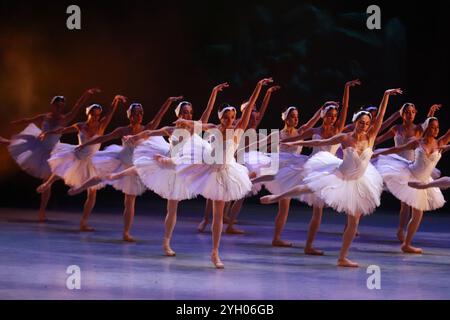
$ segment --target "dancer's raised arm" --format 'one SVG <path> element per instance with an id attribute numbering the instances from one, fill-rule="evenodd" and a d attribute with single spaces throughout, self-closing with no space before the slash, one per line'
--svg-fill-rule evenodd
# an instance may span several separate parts
<path id="1" fill-rule="evenodd" d="M 252 129 L 256 129 L 260 124 L 267 110 L 267 109 L 272 93 L 280 89 L 282 87 L 278 86 L 272 86 L 267 90 L 260 109 L 258 112 L 259 112 L 257 121 L 254 128 Z"/>
<path id="2" fill-rule="evenodd" d="M 85 105 L 92 96 L 97 93 L 101 92 L 101 90 L 97 88 L 93 88 L 86 90 L 82 95 L 76 102 L 73 107 L 68 113 L 64 114 L 64 122 L 63 126 L 67 126 L 68 124 L 73 122 L 81 108 L 85 106 Z"/>
<path id="3" fill-rule="evenodd" d="M 208 104 L 200 119 L 203 123 L 209 122 L 208 121 L 214 106 L 218 92 L 222 91 L 225 88 L 229 87 L 229 83 L 223 83 L 214 87 L 212 91 L 209 99 Z"/>
<path id="4" fill-rule="evenodd" d="M 381 128 L 386 111 L 389 100 L 389 97 L 392 95 L 402 94 L 402 90 L 398 88 L 396 89 L 392 89 L 386 90 L 383 96 L 383 98 L 379 108 L 377 116 L 373 122 L 373 124 L 370 128 L 368 132 L 368 134 L 374 141 Z"/>
<path id="5" fill-rule="evenodd" d="M 261 80 L 260 80 L 257 84 L 249 100 L 247 106 L 244 110 L 242 116 L 236 125 L 235 129 L 240 129 L 244 130 L 247 128 L 253 108 L 259 96 L 261 90 L 263 86 L 267 85 L 273 82 L 273 78 L 266 78 Z"/>
<path id="6" fill-rule="evenodd" d="M 343 97 L 342 108 L 342 110 L 340 111 L 338 120 L 336 122 L 336 128 L 338 133 L 342 132 L 345 126 L 345 123 L 347 116 L 349 105 L 350 88 L 359 85 L 361 85 L 361 81 L 358 79 L 347 82 L 345 85 Z"/>
<path id="7" fill-rule="evenodd" d="M 434 117 L 436 112 L 440 110 L 442 106 L 442 104 L 433 104 L 430 108 L 428 114 L 427 113 L 427 118 L 432 117 Z"/>
<path id="8" fill-rule="evenodd" d="M 116 95 L 113 100 L 112 103 L 111 109 L 107 115 L 103 117 L 100 121 L 100 128 L 99 132 L 102 134 L 111 121 L 113 116 L 117 109 L 120 103 L 126 104 L 125 103 L 127 102 L 127 98 L 123 96 L 119 95 Z"/>
<path id="9" fill-rule="evenodd" d="M 447 145 L 450 141 L 450 128 L 442 137 L 438 139 L 438 142 L 439 146 L 443 146 Z"/>
<path id="10" fill-rule="evenodd" d="M 179 101 L 179 100 L 183 99 L 183 96 L 179 96 L 177 97 L 169 97 L 164 103 L 159 110 L 155 116 L 145 127 L 145 129 L 152 130 L 154 130 L 158 128 L 162 119 L 168 110 L 172 103 Z"/>

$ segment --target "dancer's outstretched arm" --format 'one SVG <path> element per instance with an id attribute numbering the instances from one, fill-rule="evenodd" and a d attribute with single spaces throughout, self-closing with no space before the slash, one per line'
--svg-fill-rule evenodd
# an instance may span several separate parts
<path id="1" fill-rule="evenodd" d="M 76 102 L 73 107 L 69 112 L 64 115 L 64 122 L 63 126 L 66 126 L 74 121 L 74 120 L 81 108 L 85 106 L 85 105 L 92 96 L 97 93 L 101 92 L 100 89 L 96 88 L 93 88 L 86 90 L 82 95 Z"/>
<path id="2" fill-rule="evenodd" d="M 337 133 L 341 133 L 345 127 L 345 123 L 347 116 L 349 104 L 350 88 L 359 85 L 361 85 L 361 81 L 358 79 L 354 80 L 353 80 L 346 83 L 344 88 L 343 101 L 342 106 L 343 104 L 342 110 L 340 111 L 338 120 L 336 121 L 336 125 Z"/>
<path id="3" fill-rule="evenodd" d="M 375 146 L 380 144 L 384 142 L 393 138 L 394 138 L 395 134 L 395 128 L 393 127 L 387 131 L 383 134 L 377 137 L 375 142 Z"/>
<path id="4" fill-rule="evenodd" d="M 12 125 L 22 125 L 27 124 L 34 123 L 40 126 L 40 125 L 47 115 L 47 113 L 43 113 L 45 114 L 40 114 L 33 117 L 20 119 L 21 120 L 16 120 L 9 123 Z"/>
<path id="5" fill-rule="evenodd" d="M 272 93 L 280 89 L 282 87 L 278 86 L 272 86 L 267 90 L 260 109 L 259 111 L 258 118 L 255 125 L 254 129 L 258 128 L 267 110 Z"/>
<path id="6" fill-rule="evenodd" d="M 339 144 L 343 142 L 347 136 L 347 134 L 345 134 L 341 133 L 327 139 L 321 139 L 304 141 L 286 142 L 288 143 L 283 142 L 281 143 L 290 146 L 297 146 L 312 147 L 316 147 L 332 145 Z"/>
<path id="7" fill-rule="evenodd" d="M 82 125 L 82 123 L 76 123 L 72 125 L 67 127 L 64 127 L 53 130 L 43 132 L 39 135 L 39 139 L 44 140 L 46 137 L 47 136 L 51 134 L 57 134 L 62 135 L 71 133 L 75 133 L 79 131 Z"/>
<path id="8" fill-rule="evenodd" d="M 184 98 L 182 97 L 184 96 L 180 96 L 176 97 L 169 97 L 164 103 L 159 110 L 155 116 L 145 127 L 146 130 L 154 130 L 158 128 L 162 119 L 167 112 L 172 103 L 176 102 Z"/>
<path id="9" fill-rule="evenodd" d="M 316 111 L 316 112 L 310 120 L 299 128 L 297 131 L 298 135 L 294 137 L 292 137 L 296 139 L 291 140 L 293 141 L 305 139 L 312 137 L 313 133 L 313 128 L 317 123 L 320 119 L 321 112 L 323 108 L 323 106 Z M 285 139 L 287 140 L 292 139 L 290 138 Z"/>
<path id="10" fill-rule="evenodd" d="M 442 137 L 438 139 L 438 143 L 439 147 L 441 147 L 447 145 L 450 141 L 450 128 Z"/>
<path id="11" fill-rule="evenodd" d="M 258 97 L 263 86 L 267 85 L 273 82 L 273 78 L 267 78 L 259 81 L 256 86 L 248 102 L 248 104 L 243 113 L 242 116 L 235 126 L 235 129 L 238 129 L 245 130 L 247 127 L 250 119 L 251 113 Z"/>
<path id="12" fill-rule="evenodd" d="M 403 145 L 398 146 L 384 149 L 376 150 L 371 158 L 375 158 L 381 155 L 393 154 L 393 153 L 397 154 L 403 151 L 408 150 L 415 149 L 419 146 L 420 142 L 419 138 L 409 142 Z"/>
<path id="13" fill-rule="evenodd" d="M 119 127 L 110 133 L 97 137 L 86 142 L 80 145 L 75 149 L 80 150 L 81 150 L 90 145 L 99 144 L 101 144 L 115 139 L 119 139 L 124 136 L 127 132 L 128 127 Z"/>
<path id="14" fill-rule="evenodd" d="M 381 128 L 379 132 L 383 132 L 388 128 L 392 126 L 394 122 L 401 118 L 400 112 L 394 112 L 390 117 L 383 122 Z"/>
<path id="15" fill-rule="evenodd" d="M 214 87 L 211 93 L 207 106 L 200 119 L 201 122 L 206 123 L 208 122 L 215 103 L 218 92 L 220 92 L 225 88 L 229 87 L 228 83 L 223 83 Z"/>
<path id="16" fill-rule="evenodd" d="M 126 104 L 125 103 L 127 102 L 127 98 L 123 96 L 119 95 L 116 95 L 113 100 L 112 103 L 112 107 L 108 114 L 100 120 L 100 132 L 102 135 L 104 131 L 111 121 L 113 116 L 117 109 L 120 103 Z"/>
<path id="17" fill-rule="evenodd" d="M 368 134 L 371 139 L 375 142 L 376 137 L 378 134 L 381 128 L 386 111 L 389 100 L 389 97 L 392 95 L 402 94 L 402 90 L 398 88 L 396 89 L 390 89 L 385 91 L 382 101 L 380 105 L 376 119 L 373 121 L 373 125 L 370 128 Z"/>
<path id="18" fill-rule="evenodd" d="M 167 126 L 156 130 L 145 130 L 135 135 L 131 135 L 125 136 L 123 138 L 124 142 L 126 142 L 137 143 L 139 140 L 143 139 L 143 140 L 147 139 L 152 136 L 170 136 L 173 132 L 175 129 L 179 129 L 181 128 Z"/>

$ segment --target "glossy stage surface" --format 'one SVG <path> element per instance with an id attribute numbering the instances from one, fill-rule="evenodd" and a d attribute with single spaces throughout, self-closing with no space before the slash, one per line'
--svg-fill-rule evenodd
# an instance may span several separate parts
<path id="1" fill-rule="evenodd" d="M 198 233 L 196 228 L 203 211 L 203 201 L 181 202 L 172 245 L 177 257 L 165 257 L 162 251 L 164 212 L 164 202 L 141 203 L 137 202 L 137 212 L 132 231 L 138 243 L 125 243 L 121 241 L 122 219 L 120 205 L 107 210 L 99 205 L 91 217 L 91 224 L 98 231 L 91 233 L 80 233 L 77 229 L 80 213 L 73 209 L 69 211 L 48 211 L 49 222 L 44 224 L 36 223 L 36 211 L 1 208 L 0 213 L 0 299 L 450 299 L 450 215 L 427 213 L 414 243 L 425 250 L 423 255 L 408 255 L 400 253 L 400 246 L 395 236 L 398 217 L 396 212 L 384 212 L 381 208 L 373 215 L 362 219 L 358 237 L 352 246 L 349 257 L 361 264 L 359 269 L 339 268 L 335 266 L 341 243 L 341 234 L 345 221 L 344 216 L 329 210 L 325 212 L 322 226 L 315 243 L 316 247 L 325 251 L 325 256 L 307 256 L 302 253 L 311 211 L 297 203 L 293 204 L 283 237 L 294 242 L 293 248 L 276 248 L 271 246 L 273 222 L 278 207 L 244 203 L 244 209 L 239 218 L 239 227 L 247 231 L 245 235 L 223 235 L 221 245 L 221 257 L 225 265 L 225 270 L 215 270 L 210 260 L 211 234 L 208 228 L 206 233 Z M 70 290 L 66 288 L 67 268 L 71 265 L 79 265 L 81 290 Z M 370 264 L 379 266 L 381 274 L 381 289 L 369 290 L 367 286 L 367 268 Z"/>

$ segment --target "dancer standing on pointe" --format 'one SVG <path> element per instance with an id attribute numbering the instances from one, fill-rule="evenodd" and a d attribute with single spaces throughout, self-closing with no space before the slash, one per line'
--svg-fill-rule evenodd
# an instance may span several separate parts
<path id="1" fill-rule="evenodd" d="M 266 196 L 261 198 L 262 203 L 273 203 L 285 198 L 311 193 L 322 200 L 327 205 L 339 212 L 345 212 L 347 216 L 347 227 L 343 236 L 343 242 L 338 261 L 338 266 L 347 267 L 358 267 L 357 263 L 353 262 L 347 258 L 348 251 L 356 233 L 360 217 L 372 213 L 376 207 L 380 205 L 380 198 L 383 186 L 382 177 L 370 162 L 376 137 L 381 127 L 390 96 L 403 93 L 400 89 L 392 89 L 385 92 L 376 118 L 372 121 L 371 114 L 366 111 L 360 111 L 354 115 L 352 121 L 356 124 L 353 133 L 342 133 L 328 139 L 320 140 L 303 141 L 288 143 L 288 145 L 297 145 L 313 147 L 327 146 L 341 144 L 344 152 L 343 160 L 340 159 L 328 152 L 320 152 L 311 157 L 304 166 L 305 174 L 304 183 L 282 194 Z"/>
<path id="2" fill-rule="evenodd" d="M 82 185 L 78 187 L 74 187 L 69 190 L 70 195 L 77 194 L 102 182 L 101 177 L 121 172 L 133 166 L 133 154 L 136 147 L 140 141 L 136 144 L 128 143 L 123 143 L 123 146 L 113 145 L 108 146 L 105 150 L 96 152 L 92 159 L 97 172 L 99 176 L 91 178 Z M 154 119 L 144 126 L 142 124 L 144 112 L 143 106 L 139 103 L 132 103 L 127 111 L 127 116 L 130 122 L 128 126 L 117 128 L 110 133 L 96 138 L 82 144 L 75 149 L 78 153 L 87 147 L 92 145 L 101 144 L 112 140 L 124 138 L 124 136 L 137 134 L 145 130 L 154 130 L 158 128 L 163 117 L 171 105 L 175 102 L 182 99 L 182 95 L 178 97 L 169 97 L 161 107 Z M 129 242 L 135 242 L 130 233 L 131 226 L 134 218 L 136 197 L 144 193 L 146 188 L 137 174 L 133 175 L 125 176 L 119 179 L 104 182 L 112 186 L 116 189 L 124 193 L 124 221 L 123 240 Z"/>
<path id="3" fill-rule="evenodd" d="M 52 174 L 47 181 L 37 188 L 38 193 L 42 193 L 49 189 L 54 182 L 60 178 L 64 180 L 65 184 L 71 187 L 76 187 L 81 185 L 92 177 L 98 176 L 92 161 L 92 156 L 100 149 L 100 144 L 93 145 L 80 151 L 76 150 L 76 145 L 60 143 L 54 149 L 48 162 L 52 170 Z M 102 117 L 102 107 L 98 104 L 93 104 L 86 109 L 87 121 L 74 124 L 70 126 L 48 131 L 41 133 L 40 138 L 44 140 L 50 135 L 62 135 L 76 132 L 78 136 L 79 145 L 93 138 L 103 135 L 104 131 L 111 121 L 112 117 L 120 103 L 126 103 L 126 98 L 117 94 L 112 103 L 112 107 L 110 111 L 107 115 Z M 96 202 L 96 191 L 103 186 L 99 185 L 88 189 L 87 196 L 80 224 L 80 231 L 95 231 L 88 224 L 88 219 Z"/>
<path id="4" fill-rule="evenodd" d="M 239 200 L 247 195 L 252 190 L 252 184 L 249 178 L 249 173 L 246 167 L 236 162 L 235 153 L 239 145 L 240 139 L 248 125 L 254 105 L 257 100 L 263 86 L 268 85 L 274 81 L 270 78 L 260 80 L 257 84 L 239 121 L 235 125 L 236 113 L 236 109 L 230 105 L 224 104 L 218 113 L 220 124 L 216 125 L 209 124 L 204 126 L 204 129 L 208 130 L 212 137 L 211 145 L 206 144 L 203 153 L 203 159 L 209 160 L 202 163 L 195 163 L 195 158 L 188 154 L 187 158 L 191 157 L 187 162 L 192 164 L 182 164 L 178 165 L 178 171 L 181 177 L 185 178 L 191 191 L 199 194 L 206 198 L 213 201 L 212 239 L 213 244 L 211 260 L 217 269 L 225 268 L 219 256 L 219 248 L 223 224 L 224 205 L 228 201 Z"/>
<path id="5" fill-rule="evenodd" d="M 349 106 L 350 88 L 360 85 L 362 83 L 357 79 L 346 83 L 344 89 L 342 101 L 342 110 L 338 112 L 339 106 L 337 102 L 329 102 L 325 103 L 321 110 L 320 115 L 322 119 L 322 125 L 317 128 L 308 128 L 304 131 L 293 137 L 286 136 L 282 137 L 282 141 L 287 142 L 292 142 L 311 138 L 316 140 L 323 139 L 328 139 L 341 133 L 344 128 Z M 310 221 L 304 253 L 308 255 L 324 255 L 323 251 L 313 248 L 313 242 L 320 226 L 323 213 L 324 201 L 312 193 L 307 195 L 300 195 L 297 199 L 304 202 L 313 207 L 313 213 Z M 280 194 L 286 192 L 297 185 L 302 183 L 304 175 L 303 167 L 308 157 L 306 157 L 303 162 L 294 167 L 287 167 L 281 170 L 280 178 L 275 177 L 274 182 L 267 184 L 268 190 L 273 194 Z M 287 218 L 290 198 L 284 198 L 279 200 L 279 214 L 280 218 L 277 217 L 276 228 L 273 245 L 286 246 L 292 246 L 292 242 L 286 242 L 279 240 Z M 312 156 L 322 151 L 328 152 L 332 155 L 336 154 L 339 144 L 329 145 L 313 146 Z M 299 148 L 301 153 L 301 146 L 288 146 L 283 144 L 283 148 Z"/>
<path id="6" fill-rule="evenodd" d="M 272 94 L 280 89 L 280 86 L 271 86 L 266 92 L 260 110 L 255 107 L 253 108 L 249 122 L 248 129 L 257 130 L 267 110 L 270 100 Z M 245 232 L 238 229 L 234 226 L 243 204 L 246 198 L 243 198 L 233 202 L 229 206 L 230 214 L 228 218 L 223 221 L 229 224 L 225 232 L 229 234 L 242 234 Z M 269 158 L 260 152 L 255 152 L 246 152 L 244 156 L 245 158 L 245 165 L 250 172 L 254 172 L 259 163 L 265 161 L 270 161 Z M 212 212 L 212 200 L 207 200 L 204 217 L 198 227 L 198 232 L 204 232 L 204 231 L 210 220 L 210 215 Z M 257 194 L 262 186 L 254 186 L 251 194 Z M 241 113 L 248 105 L 248 101 L 247 101 L 241 105 Z M 244 141 L 245 145 L 245 148 L 248 148 L 248 141 Z M 228 211 L 225 206 L 224 213 L 224 217 Z"/>
<path id="7" fill-rule="evenodd" d="M 167 199 L 167 211 L 165 221 L 165 228 L 163 244 L 163 250 L 167 256 L 174 256 L 177 254 L 172 249 L 170 243 L 177 220 L 177 210 L 179 201 L 190 199 L 196 196 L 196 193 L 190 191 L 185 180 L 178 176 L 175 165 L 166 160 L 171 158 L 178 150 L 182 150 L 182 145 L 190 145 L 191 136 L 197 140 L 202 140 L 199 136 L 195 134 L 191 127 L 179 122 L 175 126 L 162 128 L 157 130 L 146 130 L 136 135 L 123 137 L 125 141 L 133 144 L 140 140 L 146 140 L 138 145 L 134 153 L 134 166 L 120 173 L 105 177 L 112 180 L 128 175 L 137 173 L 146 186 L 148 188 L 163 198 Z M 208 121 L 216 100 L 217 94 L 229 86 L 227 83 L 222 83 L 213 88 L 206 108 L 200 119 L 203 124 Z M 193 116 L 193 108 L 191 102 L 183 101 L 178 104 L 175 110 L 175 114 L 179 120 L 184 120 L 191 121 Z M 168 136 L 170 144 L 165 141 L 161 136 Z"/>
<path id="8" fill-rule="evenodd" d="M 51 152 L 58 143 L 60 138 L 59 134 L 48 135 L 44 140 L 39 139 L 39 135 L 44 131 L 48 131 L 66 126 L 73 122 L 80 110 L 94 94 L 100 92 L 98 88 L 94 88 L 86 91 L 77 101 L 69 113 L 63 113 L 66 103 L 64 96 L 56 96 L 52 98 L 50 112 L 38 115 L 34 117 L 10 122 L 14 125 L 28 125 L 22 132 L 12 137 L 10 141 L 5 139 L 5 144 L 9 145 L 8 149 L 12 157 L 23 170 L 30 175 L 45 181 L 51 176 L 51 170 L 47 161 L 50 157 Z M 49 188 L 41 194 L 40 207 L 38 216 L 39 222 L 46 222 L 46 208 L 51 195 L 51 188 Z"/>
<path id="9" fill-rule="evenodd" d="M 438 140 L 439 130 L 439 123 L 438 119 L 434 117 L 429 117 L 422 126 L 423 137 L 399 146 L 382 150 L 374 154 L 380 157 L 375 165 L 382 176 L 389 191 L 397 198 L 412 208 L 412 216 L 407 226 L 407 230 L 406 235 L 401 247 L 401 250 L 406 253 L 413 253 L 418 254 L 422 253 L 422 249 L 413 247 L 412 242 L 414 236 L 420 225 L 424 211 L 436 210 L 446 204 L 440 188 L 420 189 L 411 188 L 408 184 L 410 182 L 429 183 L 433 181 L 432 176 L 433 170 L 441 157 L 441 153 L 443 149 L 448 149 L 447 145 L 450 141 L 450 130 Z M 412 149 L 415 153 L 413 162 L 401 157 L 387 156 L 383 156 L 392 153 L 399 154 Z"/>
<path id="10" fill-rule="evenodd" d="M 405 103 L 398 113 L 402 119 L 402 124 L 396 125 L 391 128 L 385 133 L 377 138 L 376 145 L 383 143 L 385 141 L 393 138 L 396 146 L 400 146 L 417 139 L 421 137 L 423 133 L 422 126 L 414 123 L 417 112 L 415 105 L 411 103 Z M 405 239 L 405 231 L 413 209 L 408 205 L 401 201 L 399 220 L 399 224 L 397 232 L 397 237 L 400 242 L 403 243 Z M 414 161 L 415 154 L 414 150 L 404 150 L 397 155 L 409 161 Z M 436 104 L 431 107 L 427 117 L 433 117 L 436 111 L 440 110 L 441 106 Z"/>

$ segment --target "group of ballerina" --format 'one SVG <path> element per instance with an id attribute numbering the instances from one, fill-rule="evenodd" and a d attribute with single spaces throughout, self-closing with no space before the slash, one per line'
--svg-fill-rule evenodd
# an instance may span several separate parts
<path id="1" fill-rule="evenodd" d="M 314 248 L 313 243 L 320 226 L 324 207 L 329 207 L 348 216 L 337 266 L 358 267 L 348 256 L 349 248 L 356 235 L 361 216 L 370 214 L 379 206 L 382 190 L 387 190 L 401 201 L 399 225 L 397 235 L 403 252 L 417 254 L 423 250 L 412 246 L 413 237 L 418 229 L 424 212 L 441 208 L 445 203 L 441 189 L 450 187 L 450 177 L 441 178 L 436 166 L 443 152 L 449 150 L 450 130 L 439 138 L 439 121 L 434 115 L 442 106 L 437 104 L 432 105 L 423 124 L 415 124 L 417 109 L 413 103 L 406 103 L 384 121 L 390 96 L 402 94 L 402 89 L 385 90 L 380 106 L 366 106 L 354 113 L 350 124 L 346 125 L 351 88 L 361 84 L 359 80 L 350 81 L 345 84 L 342 102 L 330 101 L 324 103 L 309 121 L 299 127 L 299 109 L 292 105 L 280 113 L 284 126 L 279 133 L 280 139 L 270 152 L 249 150 L 249 143 L 245 140 L 243 132 L 258 128 L 267 110 L 272 94 L 281 88 L 270 78 L 259 80 L 251 95 L 240 107 L 241 117 L 231 104 L 223 104 L 218 110 L 219 125 L 208 122 L 216 102 L 217 94 L 230 86 L 225 82 L 213 88 L 206 107 L 199 120 L 193 120 L 193 105 L 181 96 L 168 98 L 151 121 L 142 126 L 144 109 L 141 103 L 130 103 L 126 113 L 130 124 L 104 134 L 119 105 L 127 105 L 127 97 L 116 95 L 108 112 L 104 112 L 101 105 L 88 103 L 92 96 L 100 92 L 97 88 L 87 90 L 68 113 L 64 113 L 66 100 L 62 95 L 52 98 L 50 112 L 14 122 L 14 125 L 28 124 L 24 130 L 10 139 L 0 138 L 1 144 L 7 145 L 11 156 L 25 172 L 44 181 L 36 190 L 41 194 L 39 221 L 46 221 L 45 210 L 50 197 L 52 184 L 60 178 L 70 187 L 68 194 L 73 195 L 86 191 L 87 195 L 80 224 L 80 231 L 95 231 L 87 222 L 95 204 L 97 190 L 109 185 L 124 194 L 124 217 L 123 241 L 134 241 L 130 231 L 134 216 L 136 197 L 150 190 L 167 200 L 163 249 L 167 256 L 176 256 L 170 244 L 177 218 L 177 208 L 180 201 L 202 196 L 206 199 L 205 216 L 197 228 L 202 233 L 209 223 L 212 211 L 212 246 L 211 261 L 217 269 L 225 268 L 218 253 L 224 220 L 228 225 L 225 232 L 232 234 L 244 233 L 234 226 L 245 198 L 257 194 L 263 186 L 272 194 L 260 199 L 262 204 L 279 203 L 272 246 L 291 247 L 291 242 L 282 240 L 281 236 L 288 217 L 291 198 L 313 207 L 304 252 L 308 255 L 324 255 L 323 251 Z M 159 127 L 163 117 L 174 103 L 178 103 L 174 110 L 177 119 L 172 126 Z M 194 161 L 194 157 L 213 154 L 219 152 L 224 155 L 221 162 Z M 60 143 L 61 135 L 77 132 L 79 145 Z M 376 145 L 393 138 L 395 147 L 375 149 Z M 269 86 L 260 108 L 255 105 L 264 86 Z M 87 121 L 73 123 L 76 116 L 84 107 Z M 100 151 L 101 144 L 122 138 L 122 146 L 113 144 Z M 277 172 L 267 173 L 267 169 L 275 159 L 279 164 Z M 243 163 L 236 161 L 236 151 L 246 149 Z M 301 154 L 303 147 L 313 148 L 309 156 Z M 209 135 L 201 137 L 198 127 Z M 393 125 L 401 117 L 402 124 Z"/>

